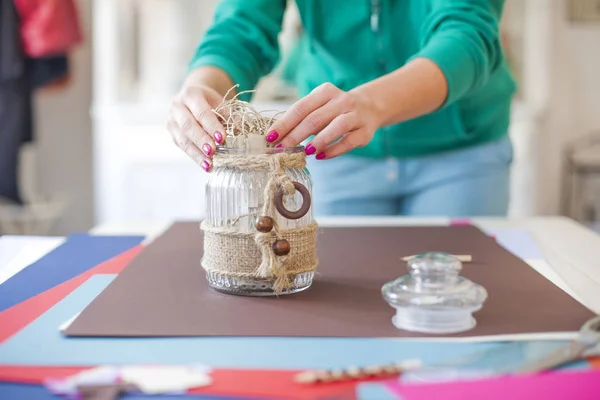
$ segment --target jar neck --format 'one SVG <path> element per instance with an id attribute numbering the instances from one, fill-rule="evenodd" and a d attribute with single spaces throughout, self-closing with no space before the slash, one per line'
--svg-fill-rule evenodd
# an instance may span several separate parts
<path id="1" fill-rule="evenodd" d="M 284 154 L 296 154 L 304 152 L 304 146 L 300 146 L 281 148 L 235 148 L 231 147 L 217 146 L 216 151 L 216 155 L 231 156 L 254 155 L 261 155 Z"/>

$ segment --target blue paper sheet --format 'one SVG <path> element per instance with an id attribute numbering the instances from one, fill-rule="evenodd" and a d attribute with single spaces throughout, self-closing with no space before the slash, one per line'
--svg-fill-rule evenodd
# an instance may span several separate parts
<path id="1" fill-rule="evenodd" d="M 357 400 L 399 400 L 392 392 L 388 390 L 384 384 L 380 383 L 364 383 L 357 385 L 356 392 Z"/>
<path id="2" fill-rule="evenodd" d="M 385 339 L 343 338 L 240 338 L 222 337 L 187 338 L 68 338 L 59 333 L 58 327 L 86 307 L 114 279 L 115 275 L 98 275 L 91 278 L 75 291 L 27 327 L 0 346 L 0 362 L 4 364 L 27 365 L 54 365 L 58 366 L 150 363 L 175 364 L 202 363 L 217 368 L 256 368 L 295 369 L 328 368 L 385 363 L 417 358 L 428 364 L 451 360 L 500 345 L 492 343 L 454 343 Z M 510 352 L 515 358 L 535 356 L 536 352 L 545 352 L 556 347 L 560 342 L 542 342 L 520 342 L 520 349 Z"/>
<path id="3" fill-rule="evenodd" d="M 66 242 L 0 285 L 0 312 L 47 290 L 83 273 L 101 263 L 139 244 L 144 238 L 140 236 L 113 237 L 107 236 L 92 236 L 85 234 L 75 234 L 68 237 Z"/>
<path id="4" fill-rule="evenodd" d="M 55 396 L 39 385 L 33 385 L 10 383 L 0 383 L 0 399 L 5 400 L 22 400 L 56 400 L 61 398 Z M 183 395 L 167 395 L 163 396 L 155 395 L 140 395 L 128 394 L 120 397 L 120 399 L 133 400 L 182 400 L 190 398 L 190 399 L 205 400 L 228 400 L 228 398 L 220 397 L 213 397 L 193 395 L 181 396 Z M 229 398 L 229 400 L 234 400 L 233 398 Z M 241 400 L 239 397 L 237 400 Z"/>
<path id="5" fill-rule="evenodd" d="M 498 243 L 512 253 L 523 260 L 541 260 L 545 259 L 539 247 L 531 235 L 526 231 L 520 229 L 500 228 L 496 228 L 492 229 L 483 229 L 487 234 L 495 236 Z"/>

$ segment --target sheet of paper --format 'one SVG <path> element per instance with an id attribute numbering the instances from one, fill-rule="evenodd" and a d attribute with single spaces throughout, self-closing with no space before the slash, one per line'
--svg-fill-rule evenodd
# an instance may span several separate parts
<path id="1" fill-rule="evenodd" d="M 478 400 L 482 399 L 491 400 L 522 399 L 567 400 L 597 400 L 600 392 L 600 370 L 574 371 L 565 372 L 483 379 L 470 381 L 461 381 L 450 383 L 420 384 L 411 384 L 391 383 L 387 387 L 402 400 L 426 400 L 433 399 L 456 400 Z"/>
<path id="2" fill-rule="evenodd" d="M 352 399 L 355 391 L 356 383 L 352 382 L 337 383 L 332 385 L 299 385 L 293 381 L 294 375 L 299 371 L 289 370 L 233 369 L 212 369 L 209 374 L 212 380 L 211 385 L 191 388 L 188 392 L 188 397 L 197 398 L 204 400 L 249 399 L 272 399 L 287 400 L 310 399 Z M 30 387 L 43 382 L 50 378 L 59 379 L 71 376 L 86 370 L 81 368 L 41 367 L 24 367 L 4 366 L 0 365 L 0 381 L 15 384 L 25 384 Z M 125 397 L 129 400 L 182 400 L 181 395 L 162 395 L 158 398 L 140 394 L 130 393 Z M 18 399 L 37 400 L 39 397 L 20 392 L 13 395 L 1 397 L 3 399 Z M 0 383 L 0 395 L 5 395 L 8 383 Z M 46 395 L 39 400 L 56 399 L 46 391 Z"/>
<path id="3" fill-rule="evenodd" d="M 531 234 L 523 230 L 507 228 L 494 228 L 492 229 L 483 229 L 488 235 L 493 235 L 499 244 L 515 255 L 523 260 L 539 259 L 544 259 L 544 256 Z"/>
<path id="4" fill-rule="evenodd" d="M 141 237 L 128 237 L 92 236 L 85 234 L 72 234 L 62 244 L 5 281 L 0 286 L 0 312 L 7 309 L 75 277 L 87 271 L 101 263 L 126 251 L 138 245 L 145 238 Z"/>
<path id="5" fill-rule="evenodd" d="M 528 259 L 530 260 L 525 260 L 530 266 L 549 280 L 564 291 L 582 304 L 586 304 L 567 284 L 556 271 L 552 268 L 548 262 L 544 260 L 534 259 Z"/>
<path id="6" fill-rule="evenodd" d="M 456 343 L 407 340 L 339 338 L 252 338 L 244 337 L 230 338 L 216 337 L 194 338 L 148 338 L 142 339 L 120 338 L 87 338 L 83 340 L 73 340 L 57 333 L 57 327 L 87 306 L 114 279 L 115 275 L 97 275 L 84 283 L 70 295 L 0 346 L 0 359 L 6 365 L 52 365 L 61 366 L 117 364 L 180 364 L 201 363 L 216 368 L 233 368 L 294 369 L 322 369 L 346 367 L 350 365 L 370 365 L 411 358 L 419 358 L 426 364 L 436 364 L 473 355 L 497 347 L 497 343 L 460 342 Z M 546 354 L 567 342 L 555 341 L 522 341 L 522 351 L 511 352 L 518 361 L 526 357 Z"/>
<path id="7" fill-rule="evenodd" d="M 68 320 L 59 326 L 59 330 L 62 332 L 64 332 L 79 315 L 81 313 L 78 313 L 76 314 Z"/>
<path id="8" fill-rule="evenodd" d="M 147 394 L 184 393 L 190 389 L 209 385 L 212 381 L 210 375 L 210 368 L 195 365 L 185 366 L 178 366 L 156 365 L 152 366 L 140 365 L 133 365 L 119 366 L 105 365 L 86 370 L 66 377 L 52 377 L 45 380 L 45 386 L 53 393 L 70 398 L 77 399 L 85 387 L 104 387 L 108 385 L 122 384 L 128 387 L 133 387 L 135 392 L 140 391 Z"/>
<path id="9" fill-rule="evenodd" d="M 202 257 L 202 235 L 196 223 L 177 223 L 148 245 L 130 265 L 66 330 L 68 336 L 184 337 L 189 336 L 254 336 L 345 337 L 451 339 L 491 336 L 487 340 L 496 340 L 498 335 L 536 335 L 555 337 L 556 333 L 575 332 L 594 314 L 474 226 L 434 227 L 320 228 L 318 244 L 319 266 L 313 286 L 302 293 L 278 298 L 259 298 L 221 295 L 209 288 L 203 271 L 198 264 Z M 459 334 L 438 336 L 404 331 L 395 328 L 391 322 L 394 311 L 382 298 L 380 286 L 408 272 L 399 258 L 424 251 L 444 251 L 455 254 L 471 254 L 474 262 L 464 264 L 461 274 L 483 286 L 488 291 L 488 297 L 481 310 L 475 314 L 477 324 L 474 329 Z"/>
<path id="10" fill-rule="evenodd" d="M 78 287 L 90 277 L 96 274 L 119 274 L 139 252 L 143 246 L 137 246 L 111 259 L 104 262 L 82 274 L 16 305 L 0 313 L 0 343 L 9 338 L 39 317 Z"/>
<path id="11" fill-rule="evenodd" d="M 209 374 L 211 370 L 207 367 L 181 366 L 124 366 L 121 370 L 121 376 L 123 380 L 134 384 L 143 392 L 147 394 L 154 394 L 169 393 L 179 391 L 186 391 L 187 389 L 209 385 L 212 381 Z"/>
<path id="12" fill-rule="evenodd" d="M 20 236 L 7 236 L 0 237 L 0 285 L 4 282 L 31 264 L 37 261 L 51 251 L 58 247 L 64 242 L 65 238 L 59 237 Z"/>

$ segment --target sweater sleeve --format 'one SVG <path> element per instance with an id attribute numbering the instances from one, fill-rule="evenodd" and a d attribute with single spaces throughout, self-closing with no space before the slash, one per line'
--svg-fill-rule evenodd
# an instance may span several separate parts
<path id="1" fill-rule="evenodd" d="M 207 31 L 200 43 L 190 63 L 190 70 L 203 66 L 214 66 L 220 68 L 228 74 L 234 83 L 239 85 L 238 91 L 252 90 L 262 76 L 266 75 L 273 69 L 279 58 L 278 34 L 280 33 L 285 7 L 285 0 L 222 0 L 217 7 L 213 24 Z M 251 97 L 246 94 L 245 99 Z"/>
<path id="2" fill-rule="evenodd" d="M 444 105 L 448 105 L 485 85 L 489 78 L 502 63 L 503 56 L 499 34 L 499 21 L 503 6 L 504 0 L 428 0 L 431 5 L 431 13 L 422 26 L 421 37 L 421 49 L 413 58 L 421 57 L 429 59 L 439 66 L 446 78 L 448 85 L 448 94 Z"/>

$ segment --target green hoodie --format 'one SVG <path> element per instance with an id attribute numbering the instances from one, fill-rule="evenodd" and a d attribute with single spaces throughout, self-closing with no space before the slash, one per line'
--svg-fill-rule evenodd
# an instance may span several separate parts
<path id="1" fill-rule="evenodd" d="M 307 39 L 301 65 L 298 69 L 299 93 L 303 96 L 320 84 L 329 81 L 345 91 L 400 68 L 414 57 L 425 57 L 436 63 L 444 73 L 449 86 L 448 97 L 441 108 L 427 115 L 380 129 L 367 147 L 353 150 L 351 154 L 372 157 L 404 157 L 428 154 L 469 146 L 500 138 L 507 134 L 511 102 L 516 86 L 505 61 L 499 38 L 499 26 L 504 0 L 296 0 Z M 286 0 L 222 0 L 216 11 L 214 23 L 204 36 L 191 63 L 190 68 L 211 65 L 223 69 L 242 90 L 253 89 L 261 77 L 269 73 L 279 60 L 278 38 Z"/>

